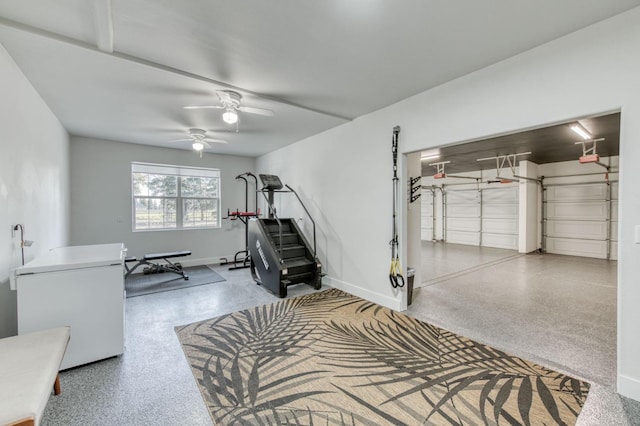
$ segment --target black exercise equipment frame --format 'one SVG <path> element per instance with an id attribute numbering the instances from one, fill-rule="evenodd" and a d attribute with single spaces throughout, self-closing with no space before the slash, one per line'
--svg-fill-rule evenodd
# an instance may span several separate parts
<path id="1" fill-rule="evenodd" d="M 244 181 L 245 187 L 245 212 L 240 212 L 237 208 L 235 212 L 228 211 L 226 216 L 221 219 L 239 220 L 245 225 L 245 249 L 235 253 L 233 262 L 224 262 L 220 264 L 225 265 L 230 263 L 234 264 L 228 270 L 244 269 L 250 267 L 249 238 L 249 234 L 248 225 L 249 219 L 259 217 L 260 213 L 258 207 L 258 194 L 257 189 L 258 187 L 257 178 L 253 173 L 247 172 L 239 175 L 234 179 Z M 255 195 L 255 212 L 248 212 L 248 196 L 249 192 L 247 176 L 253 178 L 256 190 Z M 238 259 L 242 254 L 245 257 Z"/>
<path id="2" fill-rule="evenodd" d="M 250 231 L 249 248 L 252 254 L 251 261 L 251 275 L 255 282 L 282 298 L 287 296 L 287 286 L 303 283 L 311 286 L 317 290 L 321 289 L 322 269 L 322 265 L 317 257 L 316 224 L 309 211 L 295 190 L 290 185 L 283 185 L 278 176 L 263 174 L 259 175 L 264 187 L 257 191 L 263 195 L 268 207 L 268 218 L 255 218 L 250 220 Z M 281 218 L 277 215 L 274 199 L 275 193 L 293 193 L 312 225 L 313 241 L 311 245 L 293 218 Z M 304 263 L 290 262 L 297 257 L 289 257 L 285 255 L 285 235 L 283 231 L 285 224 L 288 229 L 286 239 L 295 234 L 300 247 L 305 252 Z"/>

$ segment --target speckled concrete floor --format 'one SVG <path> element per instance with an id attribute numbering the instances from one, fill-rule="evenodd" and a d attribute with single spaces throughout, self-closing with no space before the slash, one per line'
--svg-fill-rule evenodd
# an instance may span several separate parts
<path id="1" fill-rule="evenodd" d="M 577 425 L 640 425 L 640 403 L 620 396 L 614 390 L 616 379 L 616 274 L 617 262 L 568 256 L 531 254 L 523 256 L 503 256 L 491 252 L 486 265 L 469 268 L 461 267 L 459 272 L 436 278 L 436 269 L 431 270 L 432 275 L 426 278 L 431 284 L 414 290 L 414 300 L 407 313 L 421 319 L 510 353 L 589 381 L 593 385 Z M 452 247 L 452 258 L 465 264 L 465 254 L 456 247 Z M 447 245 L 438 245 L 433 257 L 447 258 Z M 431 245 L 423 246 L 423 258 L 429 258 Z M 473 251 L 467 251 L 469 258 L 468 265 L 477 261 Z"/>
<path id="2" fill-rule="evenodd" d="M 61 372 L 62 394 L 50 398 L 41 425 L 133 425 L 212 425 L 211 421 L 174 331 L 174 327 L 263 304 L 276 302 L 281 299 L 256 285 L 251 279 L 247 269 L 232 271 L 220 266 L 215 270 L 228 280 L 223 282 L 131 298 L 126 299 L 126 347 L 123 355 Z M 309 286 L 303 284 L 288 288 L 289 297 L 293 297 L 315 291 Z"/>
<path id="3" fill-rule="evenodd" d="M 594 382 L 578 425 L 640 425 L 640 403 L 618 396 L 612 387 L 615 382 L 615 263 L 558 256 L 529 255 L 506 260 L 486 268 L 478 267 L 465 276 L 460 274 L 430 286 L 416 290 L 409 314 L 466 336 L 550 367 Z M 124 355 L 62 372 L 62 394 L 50 399 L 41 425 L 210 425 L 211 421 L 173 330 L 174 326 L 214 317 L 280 299 L 252 283 L 247 270 L 230 271 L 221 267 L 216 270 L 226 278 L 226 282 L 126 299 L 126 350 Z M 310 286 L 300 285 L 289 288 L 289 296 L 295 296 L 314 291 Z"/>
<path id="4" fill-rule="evenodd" d="M 468 245 L 447 243 L 442 242 L 422 241 L 422 255 L 421 257 L 422 283 L 416 283 L 416 287 L 420 287 L 435 284 L 453 277 L 459 274 L 465 274 L 471 272 L 478 267 L 483 267 L 489 264 L 496 264 L 514 257 L 521 256 L 516 250 L 512 250 L 497 248 L 472 246 Z"/>

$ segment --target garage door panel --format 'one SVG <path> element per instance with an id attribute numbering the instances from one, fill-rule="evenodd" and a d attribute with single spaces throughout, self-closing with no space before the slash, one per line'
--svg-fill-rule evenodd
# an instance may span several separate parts
<path id="1" fill-rule="evenodd" d="M 479 201 L 479 191 L 447 191 L 446 194 L 446 200 L 447 206 L 454 204 L 477 204 Z"/>
<path id="2" fill-rule="evenodd" d="M 452 243 L 472 245 L 478 246 L 480 243 L 480 234 L 476 232 L 452 231 L 447 230 L 447 242 Z"/>
<path id="3" fill-rule="evenodd" d="M 482 193 L 483 203 L 495 203 L 516 204 L 519 202 L 518 187 L 514 187 L 512 188 L 505 188 L 485 190 Z"/>
<path id="4" fill-rule="evenodd" d="M 550 237 L 560 237 L 569 238 L 590 239 L 603 240 L 607 238 L 608 228 L 608 224 L 605 222 L 599 222 L 593 221 L 589 222 L 583 221 L 579 222 L 575 221 L 549 221 L 547 224 L 546 234 Z"/>
<path id="5" fill-rule="evenodd" d="M 482 246 L 509 249 L 518 250 L 518 235 L 503 234 L 483 233 L 482 236 Z"/>
<path id="6" fill-rule="evenodd" d="M 486 219 L 486 218 L 482 220 L 482 229 L 483 233 L 508 234 L 512 234 L 517 235 L 518 231 L 518 219 Z M 484 243 L 484 237 L 483 240 Z"/>
<path id="7" fill-rule="evenodd" d="M 617 200 L 618 198 L 618 186 L 619 188 L 618 182 L 612 182 L 611 185 L 611 197 L 613 200 Z"/>
<path id="8" fill-rule="evenodd" d="M 618 219 L 618 202 L 617 200 L 611 202 L 611 219 L 615 221 L 619 220 Z"/>
<path id="9" fill-rule="evenodd" d="M 605 259 L 607 256 L 607 242 L 605 241 L 584 240 L 574 239 L 555 238 L 547 237 L 546 251 L 549 253 L 570 255 Z"/>
<path id="10" fill-rule="evenodd" d="M 518 231 L 518 219 L 519 187 L 515 186 L 494 187 L 482 189 L 482 193 L 476 190 L 451 190 L 446 193 L 446 241 L 453 243 L 476 245 L 512 249 L 517 249 Z"/>
<path id="11" fill-rule="evenodd" d="M 492 218 L 514 218 L 518 217 L 518 204 L 485 204 L 483 201 L 483 209 L 482 211 L 483 217 Z"/>
<path id="12" fill-rule="evenodd" d="M 592 202 L 583 202 L 581 203 L 573 202 L 553 203 L 549 202 L 546 207 L 546 216 L 548 220 L 607 220 L 608 214 L 608 207 L 606 201 L 594 201 Z"/>
<path id="13" fill-rule="evenodd" d="M 618 241 L 618 221 L 612 221 L 611 224 L 611 240 L 614 241 Z"/>
<path id="14" fill-rule="evenodd" d="M 507 186 L 493 187 L 482 192 L 482 223 L 481 246 L 509 249 L 518 250 L 518 221 L 519 199 L 519 187 L 515 186 Z"/>
<path id="15" fill-rule="evenodd" d="M 480 218 L 447 218 L 447 230 L 460 231 L 465 231 L 480 232 Z"/>
<path id="16" fill-rule="evenodd" d="M 607 199 L 607 195 L 608 189 L 606 184 L 586 184 L 584 185 L 549 186 L 546 190 L 546 197 L 547 201 L 560 201 L 564 202 L 577 201 L 604 200 Z"/>
<path id="17" fill-rule="evenodd" d="M 447 204 L 446 213 L 447 217 L 459 218 L 476 217 L 476 218 L 480 216 L 480 207 L 478 204 L 470 205 L 451 205 Z"/>

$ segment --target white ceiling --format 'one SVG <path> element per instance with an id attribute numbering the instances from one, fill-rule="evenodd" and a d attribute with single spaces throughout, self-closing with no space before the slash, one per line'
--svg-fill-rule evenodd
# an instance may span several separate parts
<path id="1" fill-rule="evenodd" d="M 612 0 L 604 1 L 562 0 L 515 1 L 511 0 L 458 1 L 414 0 L 334 0 L 312 1 L 290 0 L 181 0 L 0 0 L 0 41 L 71 135 L 189 149 L 191 144 L 168 142 L 185 136 L 189 127 L 205 128 L 210 136 L 229 140 L 229 145 L 214 145 L 210 152 L 252 156 L 260 155 L 320 132 L 639 5 L 640 0 Z M 220 110 L 184 110 L 183 105 L 217 104 L 214 90 L 233 88 L 243 95 L 243 105 L 274 110 L 275 117 L 242 114 L 238 132 L 221 120 Z"/>

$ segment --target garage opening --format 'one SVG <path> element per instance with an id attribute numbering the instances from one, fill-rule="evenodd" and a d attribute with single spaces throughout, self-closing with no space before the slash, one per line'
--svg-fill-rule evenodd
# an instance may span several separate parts
<path id="1" fill-rule="evenodd" d="M 416 283 L 410 311 L 421 318 L 451 330 L 565 371 L 572 370 L 582 377 L 607 385 L 614 385 L 616 378 L 616 324 L 619 158 L 620 112 L 593 117 L 582 118 L 552 126 L 473 142 L 422 151 L 421 230 L 421 283 Z M 582 137 L 571 128 L 577 124 L 586 133 Z"/>
<path id="2" fill-rule="evenodd" d="M 422 155 L 421 237 L 423 249 L 422 280 L 417 287 L 436 283 L 450 275 L 527 253 L 536 252 L 615 260 L 617 256 L 618 167 L 620 113 L 579 119 L 557 125 L 490 139 L 424 151 Z M 572 129 L 576 124 L 585 134 L 581 136 Z"/>

